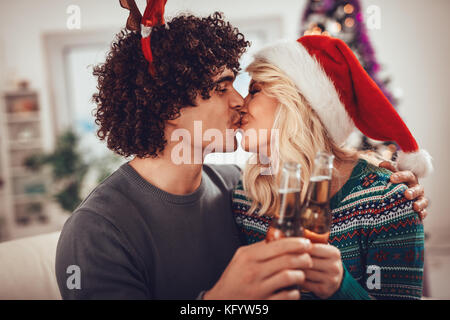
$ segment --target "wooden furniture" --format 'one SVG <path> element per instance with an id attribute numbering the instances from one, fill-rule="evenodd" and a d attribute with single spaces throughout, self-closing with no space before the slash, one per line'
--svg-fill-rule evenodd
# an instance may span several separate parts
<path id="1" fill-rule="evenodd" d="M 37 93 L 31 90 L 23 89 L 12 92 L 3 92 L 0 114 L 0 132 L 1 138 L 0 145 L 1 149 L 0 172 L 0 178 L 4 185 L 0 189 L 0 199 L 1 203 L 0 214 L 0 240 L 5 240 L 23 237 L 54 230 L 49 221 L 49 211 L 47 207 L 50 201 L 51 172 L 44 169 L 36 172 L 28 170 L 23 163 L 30 156 L 44 153 L 41 130 L 41 110 L 39 106 Z"/>

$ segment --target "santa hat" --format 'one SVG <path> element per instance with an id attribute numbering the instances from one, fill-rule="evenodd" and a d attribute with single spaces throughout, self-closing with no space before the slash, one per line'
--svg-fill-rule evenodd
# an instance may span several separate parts
<path id="1" fill-rule="evenodd" d="M 418 144 L 401 118 L 376 84 L 365 71 L 349 47 L 341 40 L 327 36 L 314 35 L 302 37 L 296 41 L 279 41 L 260 50 L 255 57 L 266 61 L 280 68 L 295 84 L 303 96 L 318 115 L 333 139 L 339 145 L 343 144 L 356 126 L 364 135 L 375 140 L 386 141 L 395 141 L 401 149 L 398 159 L 398 166 L 400 170 L 411 170 L 419 177 L 423 177 L 432 171 L 431 157 L 427 151 L 419 149 Z"/>

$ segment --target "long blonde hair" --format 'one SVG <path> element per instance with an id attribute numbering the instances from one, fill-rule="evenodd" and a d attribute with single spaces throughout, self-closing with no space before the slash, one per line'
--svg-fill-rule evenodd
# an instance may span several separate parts
<path id="1" fill-rule="evenodd" d="M 357 158 L 356 153 L 337 146 L 328 135 L 326 129 L 315 112 L 310 107 L 290 78 L 275 66 L 261 59 L 256 59 L 246 69 L 254 81 L 261 83 L 264 93 L 269 96 L 276 98 L 279 104 L 273 127 L 278 130 L 279 136 L 276 155 L 279 165 L 289 161 L 301 164 L 301 177 L 303 184 L 301 192 L 303 198 L 312 172 L 315 155 L 319 151 L 325 151 L 333 154 L 337 160 L 347 160 Z M 243 185 L 247 196 L 253 200 L 249 213 L 253 213 L 259 207 L 259 215 L 265 214 L 272 215 L 278 210 L 279 203 L 277 181 L 277 175 L 262 175 L 261 173 L 267 165 L 260 162 L 258 155 L 254 154 L 247 163 L 243 172 Z M 272 153 L 271 158 L 275 158 Z"/>

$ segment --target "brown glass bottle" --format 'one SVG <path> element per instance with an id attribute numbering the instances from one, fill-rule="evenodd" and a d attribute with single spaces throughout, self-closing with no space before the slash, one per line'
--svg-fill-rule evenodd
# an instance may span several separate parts
<path id="1" fill-rule="evenodd" d="M 280 179 L 279 194 L 280 205 L 278 214 L 275 215 L 269 228 L 266 234 L 266 241 L 268 242 L 280 239 L 286 237 L 291 237 L 295 235 L 294 224 L 294 218 L 298 216 L 300 205 L 300 165 L 292 162 L 288 162 L 283 165 Z"/>
<path id="2" fill-rule="evenodd" d="M 330 192 L 334 155 L 321 152 L 316 155 L 314 164 L 313 173 L 310 179 L 305 200 L 301 210 L 298 222 L 299 226 L 295 225 L 296 235 L 310 239 L 314 243 L 328 243 L 331 225 L 331 212 L 329 204 L 330 196 Z"/>

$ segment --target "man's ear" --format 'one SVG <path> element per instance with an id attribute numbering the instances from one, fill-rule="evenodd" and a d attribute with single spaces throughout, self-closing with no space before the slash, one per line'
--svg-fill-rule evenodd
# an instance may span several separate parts
<path id="1" fill-rule="evenodd" d="M 180 127 L 181 117 L 181 109 L 180 111 L 180 115 L 175 118 L 176 119 L 166 120 L 166 124 L 167 126 L 172 128 L 173 129 Z"/>
<path id="2" fill-rule="evenodd" d="M 179 118 L 172 120 L 167 120 L 166 123 L 168 126 L 173 127 L 178 127 L 179 123 Z"/>

